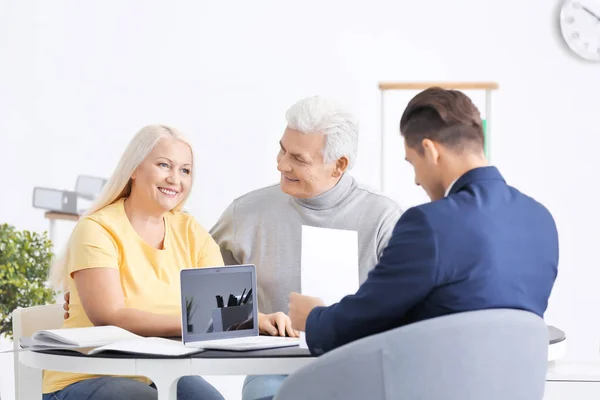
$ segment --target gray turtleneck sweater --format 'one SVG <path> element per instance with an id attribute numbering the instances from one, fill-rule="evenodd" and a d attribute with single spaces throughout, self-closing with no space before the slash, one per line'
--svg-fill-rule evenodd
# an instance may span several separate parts
<path id="1" fill-rule="evenodd" d="M 258 310 L 266 314 L 281 311 L 287 313 L 289 292 L 300 292 L 301 226 L 305 225 L 328 228 L 358 231 L 359 271 L 359 280 L 361 284 L 366 280 L 368 273 L 376 264 L 392 233 L 393 229 L 401 214 L 400 207 L 389 198 L 369 190 L 356 183 L 353 177 L 346 173 L 332 189 L 316 197 L 308 199 L 295 198 L 281 191 L 279 184 L 256 190 L 237 198 L 225 211 L 210 232 L 215 241 L 219 244 L 226 265 L 243 264 L 255 264 L 257 270 Z"/>

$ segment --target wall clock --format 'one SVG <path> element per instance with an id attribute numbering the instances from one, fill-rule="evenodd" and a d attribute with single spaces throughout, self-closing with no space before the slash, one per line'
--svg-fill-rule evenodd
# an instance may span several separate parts
<path id="1" fill-rule="evenodd" d="M 561 8 L 560 17 L 560 26 L 562 35 L 568 46 L 575 54 L 584 59 L 591 61 L 600 62 L 600 0 L 565 0 Z"/>

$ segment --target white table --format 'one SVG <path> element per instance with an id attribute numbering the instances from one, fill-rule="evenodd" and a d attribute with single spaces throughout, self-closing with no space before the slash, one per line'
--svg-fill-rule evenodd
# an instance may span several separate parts
<path id="1" fill-rule="evenodd" d="M 200 353 L 187 358 L 148 358 L 125 356 L 121 358 L 96 356 L 72 355 L 68 352 L 59 352 L 53 354 L 34 352 L 19 352 L 19 361 L 29 367 L 40 370 L 44 369 L 69 372 L 116 375 L 134 375 L 147 377 L 154 382 L 158 391 L 158 400 L 176 400 L 177 382 L 182 376 L 197 375 L 288 375 L 312 362 L 316 357 L 310 357 L 306 350 L 295 348 L 276 349 L 241 353 L 235 352 L 220 352 L 216 351 Z M 581 383 L 587 382 L 585 389 L 588 393 L 590 389 L 600 390 L 600 365 L 593 363 L 589 365 L 574 364 L 556 361 L 549 363 L 545 400 L 563 399 L 565 393 L 574 391 L 573 384 L 577 382 L 577 389 L 582 388 Z M 550 330 L 550 349 L 556 346 L 563 346 L 566 341 L 563 331 Z M 590 397 L 580 397 L 586 400 Z"/>
<path id="2" fill-rule="evenodd" d="M 555 361 L 561 359 L 565 356 L 567 348 L 567 343 L 566 336 L 565 332 L 553 326 L 548 326 L 549 342 L 548 357 L 548 361 Z"/>
<path id="3" fill-rule="evenodd" d="M 224 358 L 223 352 L 208 352 L 194 355 L 189 358 L 133 358 L 129 357 L 119 358 L 90 357 L 77 355 L 53 354 L 34 352 L 20 352 L 18 361 L 32 368 L 69 372 L 118 375 L 131 375 L 144 376 L 153 381 L 157 388 L 158 394 L 158 400 L 177 400 L 177 382 L 182 376 L 197 375 L 259 375 L 282 374 L 288 375 L 312 362 L 314 357 L 296 355 L 302 350 L 296 349 L 275 349 L 267 351 L 233 354 L 233 352 L 227 352 L 231 357 Z"/>

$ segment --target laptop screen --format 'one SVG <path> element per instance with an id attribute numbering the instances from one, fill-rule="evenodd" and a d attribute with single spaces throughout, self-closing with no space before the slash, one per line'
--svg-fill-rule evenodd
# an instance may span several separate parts
<path id="1" fill-rule="evenodd" d="M 242 265 L 238 266 L 210 267 L 181 270 L 182 337 L 184 343 L 196 341 L 210 340 L 258 335 L 257 307 L 256 294 L 256 277 L 254 265 Z"/>

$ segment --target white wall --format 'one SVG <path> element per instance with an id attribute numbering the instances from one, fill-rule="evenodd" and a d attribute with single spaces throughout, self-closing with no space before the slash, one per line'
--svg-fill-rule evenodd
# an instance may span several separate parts
<path id="1" fill-rule="evenodd" d="M 566 330 L 570 338 L 569 358 L 586 359 L 597 358 L 600 323 L 596 316 L 600 298 L 597 253 L 600 220 L 595 201 L 598 163 L 594 158 L 600 142 L 597 123 L 600 87 L 600 65 L 582 62 L 569 54 L 557 35 L 558 0 L 501 1 L 457 0 L 348 2 L 340 0 L 199 2 L 195 1 L 4 1 L 0 10 L 0 146 L 3 166 L 0 220 L 24 229 L 42 230 L 48 227 L 41 210 L 32 209 L 30 199 L 34 185 L 71 189 L 78 174 L 108 176 L 129 139 L 143 124 L 168 122 L 189 134 L 196 148 L 198 170 L 195 192 L 188 206 L 204 226 L 210 227 L 233 197 L 276 180 L 275 158 L 287 108 L 297 98 L 317 93 L 338 97 L 356 109 L 363 125 L 356 176 L 367 184 L 377 185 L 379 169 L 378 80 L 496 80 L 502 87 L 494 96 L 492 158 L 510 183 L 548 205 L 558 222 L 561 244 L 560 275 L 547 312 L 548 321 Z M 406 164 L 390 162 L 387 176 L 394 181 L 390 191 L 405 207 L 423 199 Z M 405 158 L 395 129 L 404 104 L 414 93 L 390 95 L 386 126 L 392 145 L 387 152 Z M 62 244 L 73 225 L 61 224 L 57 246 Z"/>

